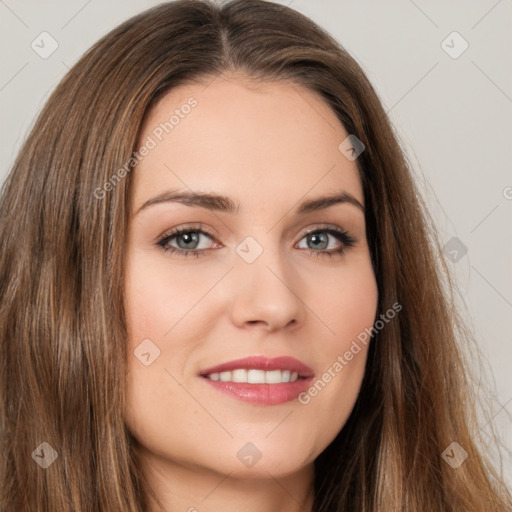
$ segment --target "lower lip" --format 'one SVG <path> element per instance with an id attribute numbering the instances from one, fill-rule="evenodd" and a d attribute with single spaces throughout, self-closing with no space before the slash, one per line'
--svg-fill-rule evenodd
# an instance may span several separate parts
<path id="1" fill-rule="evenodd" d="M 309 387 L 313 377 L 303 379 L 299 379 L 294 382 L 274 384 L 255 384 L 215 381 L 208 378 L 202 377 L 209 384 L 215 389 L 230 395 L 240 400 L 262 405 L 276 405 L 291 401 L 297 398 L 299 394 L 303 392 Z"/>

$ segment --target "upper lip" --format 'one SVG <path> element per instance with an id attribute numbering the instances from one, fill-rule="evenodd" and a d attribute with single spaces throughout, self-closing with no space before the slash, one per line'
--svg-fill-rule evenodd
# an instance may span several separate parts
<path id="1" fill-rule="evenodd" d="M 292 372 L 297 372 L 299 377 L 307 378 L 313 376 L 314 372 L 310 367 L 293 357 L 285 356 L 270 358 L 262 356 L 251 356 L 234 360 L 204 369 L 200 371 L 200 375 L 205 376 L 213 373 L 217 373 L 239 369 L 256 369 L 268 371 L 275 370 L 288 370 Z"/>

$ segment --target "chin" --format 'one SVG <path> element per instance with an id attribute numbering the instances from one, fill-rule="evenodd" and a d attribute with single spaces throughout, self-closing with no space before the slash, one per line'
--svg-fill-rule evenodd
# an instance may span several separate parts
<path id="1" fill-rule="evenodd" d="M 256 443 L 236 443 L 236 447 L 232 452 L 232 456 L 224 454 L 216 458 L 218 462 L 213 469 L 224 474 L 230 474 L 233 478 L 267 479 L 271 476 L 277 478 L 285 477 L 303 469 L 314 461 L 314 457 L 308 456 L 308 453 L 300 454 L 292 447 L 288 450 L 283 450 L 283 446 L 275 446 L 274 448 L 270 442 L 265 448 L 258 449 Z"/>

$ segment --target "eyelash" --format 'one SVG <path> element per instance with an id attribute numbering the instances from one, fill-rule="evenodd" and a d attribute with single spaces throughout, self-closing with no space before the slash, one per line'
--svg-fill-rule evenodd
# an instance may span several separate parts
<path id="1" fill-rule="evenodd" d="M 196 228 L 185 226 L 177 228 L 166 234 L 158 241 L 156 245 L 166 252 L 180 256 L 187 257 L 190 255 L 197 257 L 201 256 L 210 249 L 193 250 L 179 249 L 168 245 L 171 240 L 182 234 L 195 233 L 204 234 L 213 240 L 213 235 L 203 230 L 201 225 Z M 347 231 L 340 228 L 324 227 L 319 227 L 305 233 L 301 240 L 307 236 L 312 234 L 323 233 L 328 233 L 343 243 L 339 249 L 329 251 L 325 250 L 317 251 L 305 249 L 312 255 L 319 257 L 324 256 L 331 258 L 335 255 L 340 256 L 349 248 L 353 246 L 358 240 Z"/>
<path id="2" fill-rule="evenodd" d="M 198 226 L 200 227 L 181 226 L 164 235 L 156 244 L 165 252 L 179 256 L 187 257 L 191 255 L 197 258 L 212 249 L 178 249 L 169 245 L 170 241 L 180 235 L 187 233 L 199 233 L 205 235 L 213 240 L 213 235 L 204 230 L 203 225 Z M 305 233 L 301 240 L 307 236 L 312 234 L 323 233 L 327 233 L 333 236 L 342 243 L 341 248 L 329 251 L 325 250 L 316 251 L 311 249 L 301 249 L 308 251 L 311 256 L 314 255 L 317 257 L 324 256 L 331 258 L 334 256 L 340 256 L 357 242 L 357 239 L 347 231 L 341 228 L 325 227 L 318 227 Z"/>

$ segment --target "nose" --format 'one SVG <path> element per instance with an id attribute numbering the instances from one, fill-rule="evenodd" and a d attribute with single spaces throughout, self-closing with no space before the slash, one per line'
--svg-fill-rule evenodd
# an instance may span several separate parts
<path id="1" fill-rule="evenodd" d="M 232 322 L 240 328 L 257 327 L 270 331 L 278 330 L 283 328 L 292 329 L 296 328 L 303 323 L 305 312 L 305 291 L 302 287 L 299 276 L 279 251 L 264 250 L 262 254 L 252 263 L 248 263 L 241 258 L 237 259 L 229 280 L 231 300 L 231 312 Z"/>

